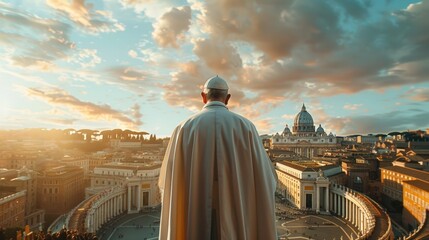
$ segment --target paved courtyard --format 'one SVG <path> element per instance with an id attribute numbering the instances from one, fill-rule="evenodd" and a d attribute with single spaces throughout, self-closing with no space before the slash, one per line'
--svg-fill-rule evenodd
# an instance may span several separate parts
<path id="1" fill-rule="evenodd" d="M 98 231 L 97 234 L 101 240 L 115 240 L 119 239 L 130 240 L 151 240 L 158 239 L 160 211 L 154 211 L 152 212 L 148 212 L 136 214 L 123 215 L 116 218 L 103 226 L 103 228 Z"/>
<path id="2" fill-rule="evenodd" d="M 357 229 L 346 222 L 342 219 L 334 216 L 326 215 L 304 215 L 295 210 L 291 209 L 286 206 L 281 204 L 277 204 L 277 221 L 277 230 L 279 239 L 298 239 L 339 240 L 355 239 L 357 235 Z M 97 234 L 101 240 L 116 240 L 120 239 L 129 240 L 153 240 L 158 239 L 160 210 L 136 214 L 123 215 L 119 216 L 103 226 Z"/>
<path id="3" fill-rule="evenodd" d="M 307 239 L 328 240 L 334 239 L 338 240 L 355 239 L 357 235 L 356 230 L 347 225 L 343 220 L 333 216 L 319 215 L 309 215 L 307 216 L 303 216 L 296 219 L 289 220 L 283 221 L 278 221 L 277 226 L 278 231 L 278 235 L 280 239 Z"/>

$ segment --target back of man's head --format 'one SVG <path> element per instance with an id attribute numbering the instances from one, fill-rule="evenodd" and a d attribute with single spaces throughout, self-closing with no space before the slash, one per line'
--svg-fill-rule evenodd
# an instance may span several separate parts
<path id="1" fill-rule="evenodd" d="M 228 94 L 229 87 L 226 81 L 218 76 L 214 76 L 214 77 L 209 78 L 204 85 L 203 91 L 207 96 L 207 100 L 212 101 L 223 101 L 227 98 Z"/>

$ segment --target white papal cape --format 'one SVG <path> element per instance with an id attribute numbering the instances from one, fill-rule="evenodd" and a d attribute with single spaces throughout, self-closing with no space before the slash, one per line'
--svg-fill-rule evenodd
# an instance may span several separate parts
<path id="1" fill-rule="evenodd" d="M 211 240 L 212 216 L 213 208 L 217 209 L 217 228 L 216 235 L 218 239 L 233 240 L 256 239 L 276 239 L 275 214 L 275 200 L 274 195 L 277 178 L 273 167 L 263 147 L 257 131 L 253 124 L 242 116 L 229 111 L 222 102 L 213 101 L 205 105 L 202 111 L 194 115 L 182 123 L 174 130 L 165 155 L 161 169 L 159 184 L 163 196 L 159 240 L 175 239 Z M 220 193 L 218 197 L 213 195 L 214 189 Z M 217 206 L 213 206 L 214 201 Z"/>

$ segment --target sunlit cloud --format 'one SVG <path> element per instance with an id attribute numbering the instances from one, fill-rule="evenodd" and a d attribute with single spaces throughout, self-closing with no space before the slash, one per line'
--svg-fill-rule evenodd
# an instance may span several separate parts
<path id="1" fill-rule="evenodd" d="M 140 14 L 138 15 L 143 14 L 148 17 L 153 19 L 157 19 L 169 9 L 170 9 L 176 5 L 174 0 L 120 0 L 120 3 L 124 8 L 129 9 L 127 8 L 133 9 L 135 13 Z"/>
<path id="2" fill-rule="evenodd" d="M 68 125 L 73 126 L 78 120 L 79 119 L 74 119 L 58 118 L 49 118 L 47 119 L 46 120 L 46 121 L 63 126 L 64 125 Z"/>
<path id="3" fill-rule="evenodd" d="M 412 89 L 403 94 L 402 96 L 410 99 L 411 100 L 419 102 L 429 102 L 429 88 L 420 88 L 418 89 Z"/>
<path id="4" fill-rule="evenodd" d="M 65 14 L 70 20 L 91 33 L 106 32 L 125 31 L 125 26 L 114 19 L 111 12 L 98 10 L 93 10 L 93 5 L 89 3 L 85 3 L 85 0 L 73 0 L 69 1 L 57 0 L 47 0 L 46 3 L 48 6 L 60 12 Z"/>
<path id="5" fill-rule="evenodd" d="M 362 105 L 363 104 L 347 104 L 342 107 L 347 110 L 351 110 L 354 111 L 359 109 Z"/>
<path id="6" fill-rule="evenodd" d="M 255 126 L 257 129 L 259 134 L 263 134 L 272 133 L 272 129 L 273 125 L 272 123 L 272 119 L 268 118 L 266 119 L 262 119 L 254 121 Z"/>
<path id="7" fill-rule="evenodd" d="M 281 116 L 283 117 L 281 118 L 285 119 L 289 119 L 290 120 L 295 118 L 295 115 L 289 114 L 285 114 Z"/>
<path id="8" fill-rule="evenodd" d="M 242 67 L 242 61 L 240 56 L 237 51 L 230 43 L 223 41 L 219 39 L 196 39 L 193 51 L 200 59 L 204 61 L 207 66 L 215 72 L 219 74 L 230 76 L 239 73 Z"/>
<path id="9" fill-rule="evenodd" d="M 133 58 L 137 58 L 138 55 L 136 51 L 132 50 L 129 50 L 128 53 L 129 56 Z"/>
<path id="10" fill-rule="evenodd" d="M 176 106 L 184 107 L 192 111 L 196 111 L 200 110 L 202 106 L 202 102 L 199 94 L 206 79 L 207 79 L 214 74 L 206 67 L 196 62 L 188 62 L 180 65 L 179 71 L 173 73 L 171 77 L 172 79 L 167 83 L 162 85 L 164 92 L 163 97 L 166 102 L 171 105 Z"/>
<path id="11" fill-rule="evenodd" d="M 0 31 L 0 45 L 10 50 L 8 55 L 8 59 L 11 64 L 22 67 L 31 67 L 43 71 L 49 71 L 55 67 L 55 61 L 59 59 L 65 59 L 70 51 L 75 48 L 75 43 L 69 40 L 69 26 L 56 20 L 41 18 L 23 11 L 11 8 L 7 5 L 0 3 L 0 20 L 2 23 L 2 28 Z"/>
<path id="12" fill-rule="evenodd" d="M 78 63 L 81 67 L 86 68 L 94 67 L 100 63 L 101 63 L 101 59 L 97 54 L 97 50 L 93 49 L 81 49 L 75 53 L 71 58 L 69 61 L 71 62 Z"/>
<path id="13" fill-rule="evenodd" d="M 173 8 L 168 12 L 161 16 L 161 18 L 154 25 L 154 31 L 152 35 L 156 43 L 162 47 L 168 47 L 179 48 L 179 42 L 185 39 L 184 33 L 189 30 L 191 15 L 191 8 L 188 6 L 184 6 L 186 7 Z"/>
<path id="14" fill-rule="evenodd" d="M 27 94 L 31 97 L 36 97 L 41 99 L 45 101 L 50 104 L 65 107 L 73 111 L 80 113 L 85 119 L 93 121 L 102 120 L 112 120 L 117 121 L 125 125 L 135 128 L 139 127 L 141 124 L 140 120 L 131 118 L 124 113 L 120 111 L 114 109 L 106 104 L 101 105 L 95 104 L 90 102 L 82 101 L 63 90 L 57 88 L 53 88 L 45 90 L 33 88 L 27 88 Z M 133 113 L 134 117 L 142 116 L 135 113 L 140 110 L 134 106 L 133 109 Z"/>

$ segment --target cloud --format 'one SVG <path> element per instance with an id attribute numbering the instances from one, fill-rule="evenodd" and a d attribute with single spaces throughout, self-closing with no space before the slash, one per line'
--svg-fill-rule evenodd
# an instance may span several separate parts
<path id="1" fill-rule="evenodd" d="M 174 106 L 179 106 L 184 107 L 193 111 L 200 110 L 203 105 L 200 95 L 199 95 L 206 79 L 207 79 L 214 74 L 206 67 L 200 63 L 192 61 L 185 63 L 179 65 L 179 71 L 172 73 L 171 80 L 167 83 L 162 85 L 164 92 L 163 96 L 167 103 Z"/>
<path id="2" fill-rule="evenodd" d="M 144 100 L 149 101 L 149 102 L 160 98 L 160 87 L 162 90 L 164 81 L 165 83 L 170 76 L 157 72 L 155 69 L 141 69 L 136 67 L 126 66 L 118 66 L 107 68 L 104 72 L 104 76 L 108 83 L 111 84 L 117 85 L 126 90 L 135 94 L 139 97 L 144 96 Z"/>
<path id="3" fill-rule="evenodd" d="M 141 60 L 145 64 L 149 64 L 153 73 L 159 72 L 165 70 L 165 68 L 170 69 L 176 67 L 179 60 L 175 54 L 169 50 L 165 49 L 153 49 L 149 47 L 144 43 L 140 43 L 138 50 L 129 50 L 128 55 L 133 58 Z M 158 70 L 151 67 L 160 67 L 163 68 Z"/>
<path id="4" fill-rule="evenodd" d="M 358 109 L 363 105 L 361 104 L 345 104 L 343 108 L 347 110 L 351 110 L 354 111 Z"/>
<path id="5" fill-rule="evenodd" d="M 173 73 L 171 81 L 161 86 L 164 90 L 163 98 L 169 105 L 182 107 L 194 112 L 199 111 L 204 105 L 201 99 L 200 93 L 205 82 L 208 78 L 213 76 L 216 74 L 201 61 L 193 61 L 185 63 L 179 65 L 179 71 Z M 225 78 L 228 82 L 230 88 L 229 92 L 232 96 L 228 104 L 229 109 L 251 120 L 262 133 L 269 133 L 272 127 L 272 120 L 267 118 L 262 118 L 263 114 L 268 112 L 278 103 L 274 98 L 272 102 L 269 98 L 263 99 L 246 96 L 246 93 L 238 87 L 239 84 L 237 80 L 233 78 Z"/>
<path id="6" fill-rule="evenodd" d="M 247 51 L 260 52 L 259 61 L 248 61 L 241 67 L 226 69 L 239 80 L 240 88 L 256 93 L 260 99 L 267 96 L 279 100 L 326 96 L 341 94 L 354 94 L 368 89 L 382 91 L 387 88 L 400 86 L 408 84 L 425 82 L 429 71 L 426 67 L 429 63 L 429 45 L 425 39 L 429 39 L 428 27 L 429 15 L 425 14 L 429 9 L 429 1 L 411 5 L 406 9 L 368 19 L 373 7 L 366 1 L 346 1 L 316 2 L 308 0 L 275 2 L 253 2 L 229 0 L 219 1 L 212 0 L 204 2 L 193 1 L 194 11 L 198 12 L 196 24 L 210 36 L 205 40 L 195 41 L 194 53 L 212 70 L 221 69 L 222 54 L 226 60 L 231 59 L 226 52 L 222 52 L 217 55 L 207 46 L 217 49 L 222 46 L 226 49 L 233 44 L 242 43 L 251 47 Z M 229 51 L 240 56 L 240 54 L 235 48 Z M 236 67 L 240 65 L 236 60 Z"/>
<path id="7" fill-rule="evenodd" d="M 327 132 L 331 131 L 337 135 L 365 134 L 370 133 L 385 133 L 393 131 L 403 131 L 407 129 L 417 129 L 429 127 L 427 120 L 429 116 L 429 112 L 416 109 L 411 109 L 399 111 L 394 111 L 370 115 L 329 116 L 320 104 L 313 103 L 310 105 L 315 107 L 314 108 L 308 109 L 313 117 L 316 123 L 321 123 Z"/>
<path id="8" fill-rule="evenodd" d="M 337 12 L 329 3 L 321 1 L 314 2 L 305 0 L 295 1 L 283 1 L 261 2 L 227 0 L 223 1 L 209 0 L 207 3 L 203 12 L 200 16 L 208 32 L 218 37 L 248 42 L 263 52 L 271 59 L 278 59 L 289 55 L 295 47 L 305 45 L 310 48 L 313 53 L 326 53 L 331 51 L 336 48 L 342 32 L 339 23 L 339 18 Z"/>
<path id="9" fill-rule="evenodd" d="M 139 14 L 143 14 L 148 17 L 154 19 L 158 19 L 160 16 L 173 7 L 177 4 L 177 1 L 173 0 L 120 0 L 121 6 L 127 9 L 133 9 L 135 13 Z"/>
<path id="10" fill-rule="evenodd" d="M 74 54 L 69 61 L 72 62 L 78 63 L 81 67 L 86 68 L 94 67 L 100 63 L 101 63 L 101 59 L 97 54 L 97 50 L 95 49 L 80 49 Z"/>
<path id="11" fill-rule="evenodd" d="M 289 114 L 285 114 L 281 116 L 283 117 L 281 118 L 285 119 L 289 119 L 290 120 L 295 118 L 295 115 Z"/>
<path id="12" fill-rule="evenodd" d="M 217 73 L 229 76 L 240 73 L 239 72 L 242 68 L 242 60 L 239 54 L 236 49 L 230 43 L 223 41 L 219 39 L 196 39 L 193 51 L 201 60 L 203 60 L 208 67 Z"/>
<path id="13" fill-rule="evenodd" d="M 342 128 L 341 134 L 349 134 L 380 133 L 385 133 L 393 131 L 403 131 L 407 129 L 419 129 L 423 127 L 428 127 L 427 119 L 429 118 L 429 113 L 425 111 L 414 111 L 394 111 L 386 113 L 371 115 L 367 115 L 348 117 L 348 122 Z M 338 119 L 336 122 L 335 119 L 331 119 L 334 125 L 341 123 L 342 119 Z"/>
<path id="14" fill-rule="evenodd" d="M 191 8 L 188 6 L 183 6 L 185 7 L 174 8 L 162 15 L 160 19 L 154 25 L 154 30 L 152 35 L 156 43 L 162 47 L 168 47 L 179 48 L 179 42 L 184 39 L 184 33 L 188 31 L 191 23 Z"/>
<path id="15" fill-rule="evenodd" d="M 259 119 L 255 121 L 253 121 L 254 124 L 257 129 L 259 134 L 267 134 L 271 133 L 272 127 L 273 127 L 272 120 L 273 119 L 267 118 L 265 119 Z"/>
<path id="16" fill-rule="evenodd" d="M 107 104 L 99 105 L 89 102 L 82 101 L 63 90 L 56 88 L 52 88 L 45 90 L 34 88 L 27 88 L 27 94 L 32 97 L 36 97 L 41 99 L 45 101 L 50 104 L 68 108 L 69 109 L 76 112 L 79 112 L 85 119 L 93 121 L 102 120 L 113 120 L 123 124 L 128 127 L 137 128 L 142 124 L 140 120 L 135 117 L 139 117 L 139 108 L 135 105 L 132 110 L 132 114 L 135 119 L 131 118 L 124 113 L 117 110 L 113 109 Z"/>
<path id="17" fill-rule="evenodd" d="M 0 44 L 4 49 L 8 49 L 5 60 L 14 65 L 26 68 L 28 67 L 39 70 L 46 71 L 50 71 L 56 67 L 55 61 L 59 59 L 63 59 L 67 58 L 69 52 L 75 48 L 75 44 L 69 40 L 69 31 L 70 29 L 68 25 L 55 20 L 41 18 L 27 13 L 0 3 L 0 20 L 2 23 L 2 28 L 0 31 Z"/>
<path id="18" fill-rule="evenodd" d="M 146 71 L 137 68 L 124 66 L 118 66 L 116 67 L 112 67 L 107 71 L 112 74 L 110 75 L 114 78 L 119 82 L 134 82 L 145 81 L 149 75 Z"/>
<path id="19" fill-rule="evenodd" d="M 128 53 L 129 56 L 133 58 L 137 58 L 138 55 L 136 51 L 132 50 L 129 50 Z"/>
<path id="20" fill-rule="evenodd" d="M 335 0 L 335 3 L 340 7 L 344 9 L 346 13 L 345 17 L 349 16 L 355 19 L 362 19 L 368 16 L 368 13 L 367 8 L 372 6 L 367 2 L 363 2 L 359 0 Z"/>
<path id="21" fill-rule="evenodd" d="M 54 118 L 50 118 L 46 119 L 46 121 L 56 124 L 63 125 L 73 125 L 79 120 L 77 119 L 70 119 Z"/>
<path id="22" fill-rule="evenodd" d="M 64 14 L 73 22 L 84 29 L 92 33 L 124 31 L 125 29 L 124 25 L 120 23 L 115 19 L 112 16 L 111 12 L 98 10 L 93 10 L 93 4 L 86 4 L 84 0 L 73 0 L 69 1 L 57 0 L 47 0 L 46 3 L 48 6 Z"/>
<path id="23" fill-rule="evenodd" d="M 419 102 L 429 102 L 429 88 L 420 88 L 416 89 L 412 89 L 403 94 L 402 97 L 406 97 L 410 99 L 411 100 Z"/>
<path id="24" fill-rule="evenodd" d="M 140 126 L 144 123 L 141 120 L 141 119 L 143 116 L 140 110 L 141 109 L 140 105 L 136 103 L 136 105 L 135 103 L 131 109 L 131 115 L 132 115 L 137 126 Z"/>

